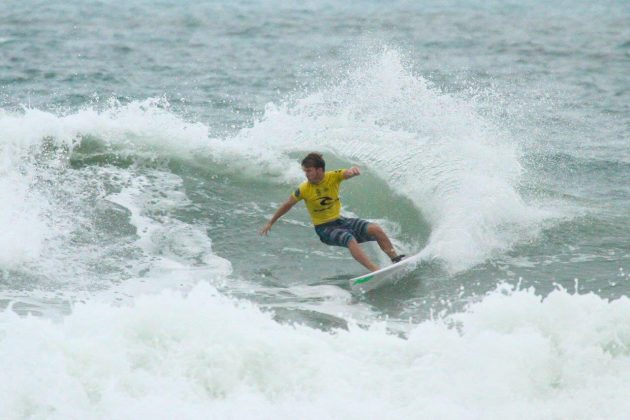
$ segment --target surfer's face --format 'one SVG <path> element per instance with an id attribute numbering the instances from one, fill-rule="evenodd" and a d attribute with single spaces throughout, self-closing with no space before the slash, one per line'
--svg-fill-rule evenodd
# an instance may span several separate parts
<path id="1" fill-rule="evenodd" d="M 318 183 L 322 181 L 324 176 L 324 169 L 322 168 L 308 167 L 302 167 L 308 182 L 313 183 Z"/>

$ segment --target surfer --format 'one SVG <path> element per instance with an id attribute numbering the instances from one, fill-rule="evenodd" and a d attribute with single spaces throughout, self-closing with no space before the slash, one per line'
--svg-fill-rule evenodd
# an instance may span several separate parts
<path id="1" fill-rule="evenodd" d="M 261 229 L 260 234 L 267 235 L 274 223 L 291 209 L 299 200 L 304 200 L 317 234 L 322 242 L 328 245 L 347 247 L 353 257 L 370 271 L 376 271 L 380 268 L 370 260 L 359 245 L 359 243 L 376 240 L 381 250 L 386 253 L 393 263 L 399 262 L 404 256 L 397 254 L 390 240 L 382 228 L 377 224 L 358 218 L 348 218 L 340 216 L 341 206 L 339 195 L 340 183 L 345 180 L 360 175 L 360 169 L 356 166 L 346 170 L 325 171 L 325 162 L 321 154 L 313 152 L 308 154 L 301 162 L 306 178 L 281 206 L 276 211 L 272 217 Z"/>

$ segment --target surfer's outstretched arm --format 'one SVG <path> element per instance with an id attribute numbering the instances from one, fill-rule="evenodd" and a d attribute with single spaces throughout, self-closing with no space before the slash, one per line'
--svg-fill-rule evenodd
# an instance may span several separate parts
<path id="1" fill-rule="evenodd" d="M 270 230 L 272 226 L 276 221 L 290 210 L 298 201 L 291 195 L 276 211 L 272 217 L 263 227 L 260 231 L 260 235 L 267 235 Z"/>

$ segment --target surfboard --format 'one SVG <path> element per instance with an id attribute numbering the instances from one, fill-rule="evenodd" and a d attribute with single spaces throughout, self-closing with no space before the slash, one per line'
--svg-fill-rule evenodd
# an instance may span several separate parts
<path id="1" fill-rule="evenodd" d="M 394 283 L 406 274 L 416 268 L 418 260 L 417 254 L 405 258 L 399 262 L 388 266 L 377 271 L 353 278 L 349 280 L 352 291 L 359 292 L 365 292 L 370 291 L 385 285 Z"/>

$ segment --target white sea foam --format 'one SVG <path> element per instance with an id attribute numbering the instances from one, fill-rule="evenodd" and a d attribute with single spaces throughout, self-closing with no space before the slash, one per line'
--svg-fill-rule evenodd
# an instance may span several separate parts
<path id="1" fill-rule="evenodd" d="M 49 228 L 41 214 L 46 210 L 46 203 L 38 193 L 28 190 L 29 180 L 22 175 L 8 168 L 0 174 L 0 195 L 2 199 L 0 205 L 0 225 L 3 229 L 0 235 L 0 267 L 7 269 L 19 266 L 22 262 L 35 259 L 40 257 L 43 240 L 47 235 Z"/>
<path id="2" fill-rule="evenodd" d="M 228 261 L 213 254 L 211 240 L 206 234 L 203 227 L 188 224 L 163 214 L 190 203 L 181 186 L 181 178 L 173 174 L 160 171 L 151 171 L 142 175 L 130 176 L 121 192 L 108 195 L 107 199 L 130 211 L 130 223 L 135 227 L 138 238 L 135 243 L 146 255 L 152 257 L 150 265 L 153 268 L 163 267 L 167 269 L 173 267 L 202 265 L 202 267 L 215 269 L 217 276 L 224 277 L 231 273 L 231 265 Z"/>
<path id="3" fill-rule="evenodd" d="M 18 317 L 9 309 L 0 314 L 0 369 L 7 380 L 0 381 L 0 418 L 297 418 L 585 418 L 620 418 L 629 412 L 630 370 L 630 302 L 626 298 L 609 302 L 594 295 L 574 295 L 558 289 L 543 300 L 531 290 L 498 289 L 461 313 L 442 320 L 428 320 L 412 327 L 407 339 L 387 332 L 384 324 L 373 324 L 368 330 L 354 326 L 329 333 L 305 327 L 278 324 L 252 304 L 227 298 L 203 282 L 184 297 L 178 291 L 136 298 L 132 306 L 116 307 L 92 301 L 75 307 L 73 313 L 58 323 L 38 317 Z"/>
<path id="4" fill-rule="evenodd" d="M 141 271 L 167 269 L 177 266 L 204 266 L 222 278 L 231 271 L 229 262 L 213 254 L 210 240 L 202 227 L 184 223 L 168 216 L 168 212 L 188 203 L 180 178 L 166 170 L 144 170 L 106 165 L 92 165 L 76 169 L 70 168 L 69 159 L 76 147 L 87 137 L 96 139 L 113 154 L 130 154 L 138 159 L 168 156 L 191 157 L 191 152 L 207 143 L 207 128 L 201 124 L 190 124 L 170 112 L 165 101 L 151 99 L 124 105 L 113 103 L 103 111 L 87 108 L 65 116 L 29 109 L 16 113 L 0 112 L 0 193 L 3 197 L 0 210 L 0 268 L 22 270 L 34 281 L 27 288 L 61 288 L 67 283 L 72 290 L 107 287 L 109 281 L 118 282 L 138 276 Z M 138 238 L 132 239 L 133 231 L 127 228 L 111 236 L 102 230 L 102 215 L 108 215 L 116 225 L 135 227 Z"/>
<path id="5" fill-rule="evenodd" d="M 22 117 L 14 116 L 0 111 L 0 198 L 0 245 L 0 267 L 7 269 L 17 267 L 23 262 L 39 257 L 44 239 L 50 235 L 51 229 L 44 216 L 49 206 L 43 196 L 29 187 L 36 181 L 36 174 L 32 157 L 33 152 L 32 148 L 40 144 L 47 131 L 40 126 L 24 124 Z"/>

